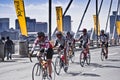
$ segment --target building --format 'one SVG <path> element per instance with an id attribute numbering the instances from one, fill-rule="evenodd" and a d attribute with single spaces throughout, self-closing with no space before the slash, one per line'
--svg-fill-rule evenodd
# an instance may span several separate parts
<path id="1" fill-rule="evenodd" d="M 26 17 L 26 21 L 27 27 L 28 32 L 35 32 L 36 20 L 37 19 L 30 19 L 30 17 Z M 18 31 L 20 29 L 18 19 L 16 19 L 15 22 L 15 26 Z"/>
<path id="2" fill-rule="evenodd" d="M 117 14 L 117 11 L 113 11 L 113 13 L 110 17 L 110 35 L 112 39 L 112 37 L 115 24 L 116 20 L 115 22 L 115 18 L 116 14 L 117 16 L 117 20 L 120 20 L 120 15 L 118 15 Z M 115 26 L 115 32 L 114 37 L 116 40 L 117 37 L 117 33 L 116 28 Z"/>
<path id="3" fill-rule="evenodd" d="M 63 31 L 67 32 L 65 31 L 71 31 L 71 16 L 69 15 L 67 15 L 63 17 Z"/>
<path id="4" fill-rule="evenodd" d="M 1 32 L 5 31 L 9 29 L 9 18 L 0 18 L 0 32 Z"/>
<path id="5" fill-rule="evenodd" d="M 1 37 L 5 37 L 5 39 L 8 35 L 10 38 L 10 39 L 14 40 L 18 40 L 19 38 L 19 32 L 15 30 L 12 28 L 7 31 L 4 31 L 0 33 L 1 35 Z"/>
<path id="6" fill-rule="evenodd" d="M 47 33 L 48 33 L 48 31 L 47 22 L 36 22 L 35 32 L 40 32 L 41 31 Z"/>

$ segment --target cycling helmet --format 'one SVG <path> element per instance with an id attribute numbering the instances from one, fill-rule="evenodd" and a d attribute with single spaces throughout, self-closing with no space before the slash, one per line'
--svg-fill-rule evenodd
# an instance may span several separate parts
<path id="1" fill-rule="evenodd" d="M 85 28 L 81 31 L 86 32 L 87 32 L 87 29 Z"/>
<path id="2" fill-rule="evenodd" d="M 67 35 L 70 35 L 70 32 L 68 30 Z"/>
<path id="3" fill-rule="evenodd" d="M 42 37 L 41 36 L 45 37 L 45 36 L 44 32 L 39 32 L 37 33 L 38 37 Z"/>
<path id="4" fill-rule="evenodd" d="M 56 35 L 62 35 L 62 32 L 58 31 L 57 30 Z"/>
<path id="5" fill-rule="evenodd" d="M 101 33 L 104 33 L 104 30 L 102 28 Z"/>

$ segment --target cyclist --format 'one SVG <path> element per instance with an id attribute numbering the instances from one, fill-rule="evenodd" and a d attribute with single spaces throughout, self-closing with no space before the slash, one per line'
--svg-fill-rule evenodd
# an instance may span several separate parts
<path id="1" fill-rule="evenodd" d="M 101 30 L 100 41 L 101 46 L 104 45 L 105 45 L 106 54 L 105 55 L 106 60 L 108 57 L 108 37 L 104 32 L 104 30 Z"/>
<path id="2" fill-rule="evenodd" d="M 84 49 L 86 49 L 87 53 L 89 53 L 89 47 L 88 47 L 90 40 L 90 38 L 87 32 L 87 29 L 85 27 L 82 31 L 83 33 L 80 37 L 78 41 L 80 41 Z"/>
<path id="3" fill-rule="evenodd" d="M 65 68 L 63 68 L 67 71 L 68 68 L 67 61 L 66 48 L 66 40 L 62 33 L 63 32 L 57 31 L 56 34 L 57 39 L 55 43 L 54 47 L 58 46 L 59 43 L 58 51 L 57 49 L 58 54 L 61 50 L 65 49 L 64 50 L 64 54 L 65 60 Z"/>
<path id="4" fill-rule="evenodd" d="M 74 55 L 74 53 L 75 41 L 75 39 L 73 37 L 72 32 L 71 34 L 68 30 L 66 37 L 66 41 L 67 45 L 71 46 L 71 48 L 73 52 Z"/>
<path id="5" fill-rule="evenodd" d="M 50 44 L 49 39 L 48 41 L 44 33 L 42 32 L 38 32 L 37 35 L 38 35 L 35 41 L 34 42 L 33 47 L 32 47 L 30 55 L 32 55 L 35 49 L 35 47 L 38 43 L 39 44 L 40 50 L 40 52 L 44 52 L 45 49 L 47 53 L 47 55 L 46 53 L 48 67 L 49 77 L 52 78 L 51 73 L 52 75 L 52 66 L 51 65 L 53 53 L 52 45 Z"/>

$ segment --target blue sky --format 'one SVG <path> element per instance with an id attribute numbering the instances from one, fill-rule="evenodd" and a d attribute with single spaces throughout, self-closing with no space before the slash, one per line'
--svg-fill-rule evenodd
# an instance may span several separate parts
<path id="1" fill-rule="evenodd" d="M 48 0 L 24 0 L 26 15 L 27 16 L 31 17 L 32 18 L 37 18 L 35 19 L 39 22 L 48 22 Z M 73 0 L 73 1 L 72 5 L 67 13 L 67 15 L 71 15 L 72 21 L 73 21 L 72 24 L 72 29 L 75 33 L 78 27 L 82 16 L 85 8 L 88 1 L 89 0 Z M 16 15 L 14 6 L 14 2 L 13 1 L 15 0 L 0 0 L 0 18 L 6 17 L 10 18 L 10 27 L 15 27 L 15 19 L 17 18 Z M 93 26 L 93 14 L 95 14 L 95 0 L 91 0 L 91 2 L 86 15 L 85 16 L 83 23 L 81 27 L 81 29 L 87 27 L 85 28 L 89 29 L 93 28 L 94 24 Z M 53 32 L 56 26 L 56 14 L 55 7 L 58 6 L 62 6 L 63 10 L 63 13 L 67 5 L 70 0 L 52 0 L 53 4 L 52 9 L 52 30 Z M 107 17 L 110 1 L 111 0 L 104 0 L 100 15 L 100 23 L 101 29 L 104 29 L 104 27 L 106 23 Z M 119 0 L 113 0 L 112 11 L 115 11 L 117 8 L 117 1 Z M 99 4 L 100 2 L 102 0 L 99 0 Z M 111 13 L 112 15 L 112 12 Z M 109 31 L 109 28 L 108 29 Z"/>

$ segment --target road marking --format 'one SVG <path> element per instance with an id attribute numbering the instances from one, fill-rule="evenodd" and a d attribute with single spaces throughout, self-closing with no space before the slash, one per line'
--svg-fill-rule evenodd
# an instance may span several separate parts
<path id="1" fill-rule="evenodd" d="M 109 56 L 115 55 L 119 53 L 109 53 L 111 54 L 108 53 Z"/>
<path id="2" fill-rule="evenodd" d="M 94 68 L 93 70 L 92 68 L 92 71 L 96 71 L 97 69 L 98 68 Z"/>

